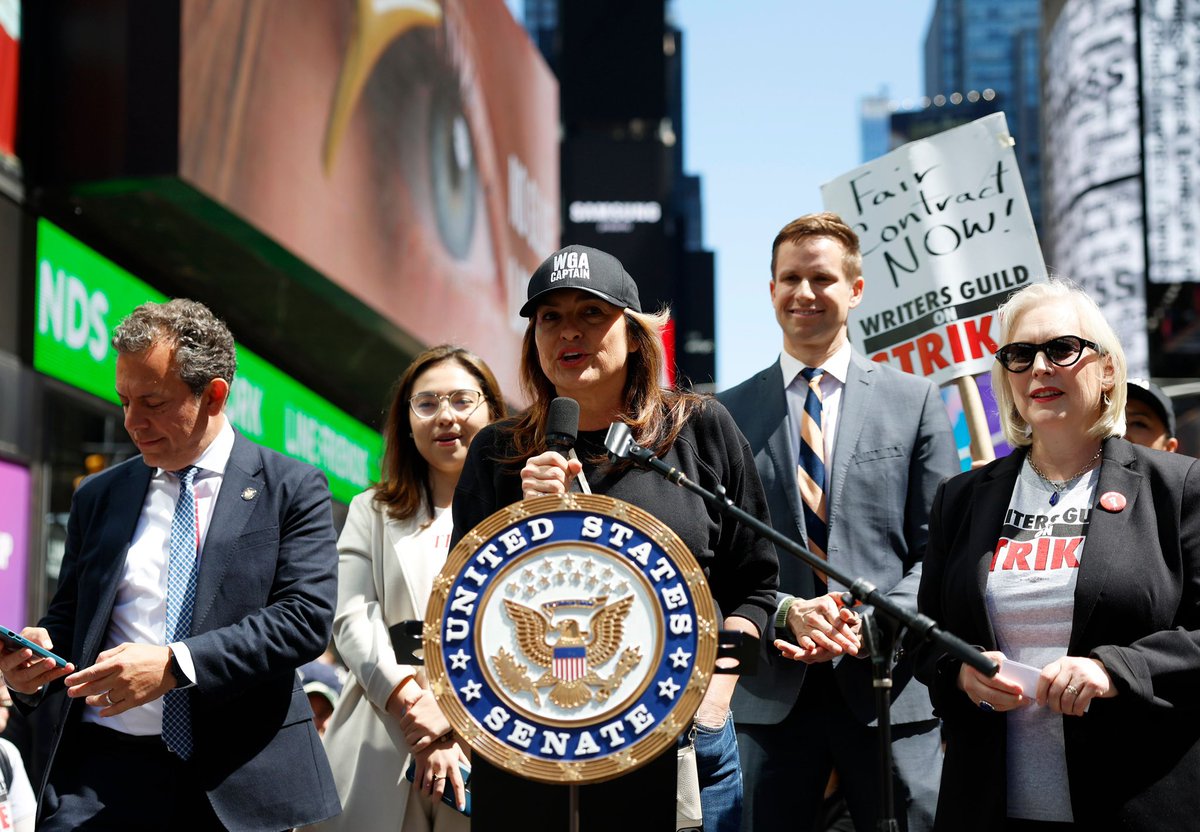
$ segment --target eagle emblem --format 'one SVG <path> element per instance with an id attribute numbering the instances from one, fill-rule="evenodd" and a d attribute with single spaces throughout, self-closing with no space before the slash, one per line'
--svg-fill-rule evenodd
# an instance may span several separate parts
<path id="1" fill-rule="evenodd" d="M 548 695 L 551 702 L 565 709 L 576 709 L 595 699 L 603 704 L 643 657 L 637 647 L 629 647 L 622 651 L 612 675 L 605 679 L 596 671 L 616 654 L 622 643 L 624 624 L 634 600 L 632 595 L 607 605 L 607 595 L 586 601 L 561 601 L 544 604 L 542 611 L 504 598 L 504 608 L 515 627 L 516 641 L 520 651 L 528 661 L 544 670 L 536 680 L 531 679 L 528 668 L 501 647 L 491 660 L 503 685 L 514 694 L 525 692 L 531 695 L 535 705 L 541 706 L 540 689 L 550 687 Z M 560 607 L 595 608 L 588 622 L 588 630 L 582 630 L 576 618 L 564 618 L 556 623 L 553 615 Z"/>

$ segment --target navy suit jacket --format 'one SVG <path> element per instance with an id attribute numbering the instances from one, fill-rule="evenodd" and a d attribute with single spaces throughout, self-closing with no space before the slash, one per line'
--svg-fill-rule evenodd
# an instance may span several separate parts
<path id="1" fill-rule="evenodd" d="M 936 386 L 929 381 L 868 360 L 853 352 L 840 405 L 828 507 L 828 554 L 830 561 L 852 577 L 865 577 L 895 601 L 914 610 L 928 530 L 928 514 L 938 482 L 960 470 L 951 427 Z M 733 415 L 750 444 L 765 489 L 774 528 L 791 539 L 807 544 L 796 477 L 798 459 L 779 361 L 718 397 Z M 796 702 L 806 665 L 779 657 L 768 632 L 758 673 L 740 678 L 732 706 L 740 724 L 775 724 L 783 720 Z M 869 660 L 844 657 L 835 661 L 835 675 L 846 704 L 864 724 L 874 723 L 875 711 Z M 911 683 L 911 662 L 901 660 L 895 668 L 891 720 L 897 724 L 932 719 L 932 707 L 923 684 Z M 791 554 L 780 550 L 780 593 L 809 599 L 816 594 L 813 570 Z"/>
<path id="2" fill-rule="evenodd" d="M 1092 701 L 1087 715 L 1063 718 L 1070 795 L 1077 829 L 1192 830 L 1200 811 L 1200 460 L 1149 450 L 1117 438 L 1105 440 L 1095 504 L 1109 491 L 1123 494 L 1127 503 L 1119 513 L 1093 508 L 1077 579 L 1068 656 L 1092 656 L 1103 661 L 1118 691 L 1116 698 Z M 919 595 L 921 610 L 960 637 L 989 651 L 998 649 L 985 601 L 988 571 L 1025 453 L 1021 451 L 950 480 L 939 489 L 932 512 L 929 550 Z M 960 664 L 928 644 L 916 649 L 918 674 L 929 683 L 938 714 L 943 719 L 947 747 L 935 829 L 1003 830 L 1006 813 L 1006 716 L 981 712 L 956 685 Z"/>
<path id="3" fill-rule="evenodd" d="M 337 553 L 327 483 L 318 469 L 260 447 L 237 434 L 203 548 L 190 636 L 184 639 L 194 661 L 197 681 L 191 692 L 194 745 L 192 765 L 220 820 L 231 830 L 278 830 L 322 820 L 339 812 L 341 804 L 295 668 L 321 654 L 328 644 L 336 601 Z M 130 544 L 154 470 L 137 457 L 88 479 L 74 495 L 59 587 L 40 625 L 48 629 L 55 651 L 82 669 L 94 663 L 104 641 Z M 56 717 L 42 785 L 43 808 L 54 805 L 53 758 L 79 725 L 84 703 L 67 697 L 60 681 L 50 687 L 41 707 L 53 707 Z"/>

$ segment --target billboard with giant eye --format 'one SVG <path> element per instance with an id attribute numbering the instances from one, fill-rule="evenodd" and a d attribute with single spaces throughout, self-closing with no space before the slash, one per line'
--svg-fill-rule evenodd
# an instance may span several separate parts
<path id="1" fill-rule="evenodd" d="M 501 0 L 274 0 L 185 1 L 182 7 L 180 149 L 180 176 L 231 209 L 423 343 L 454 341 L 474 349 L 490 363 L 509 394 L 515 394 L 519 346 L 526 321 L 517 316 L 529 274 L 559 244 L 558 82 Z"/>

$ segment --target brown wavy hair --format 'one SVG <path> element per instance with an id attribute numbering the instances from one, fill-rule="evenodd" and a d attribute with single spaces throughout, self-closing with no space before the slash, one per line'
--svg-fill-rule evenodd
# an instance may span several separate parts
<path id="1" fill-rule="evenodd" d="M 784 242 L 798 243 L 804 239 L 812 237 L 828 237 L 840 242 L 843 248 L 843 267 L 847 280 L 853 283 L 862 275 L 862 259 L 858 234 L 834 212 L 821 212 L 802 216 L 790 222 L 779 231 L 773 242 L 771 260 L 771 279 L 774 280 L 779 248 Z"/>
<path id="2" fill-rule="evenodd" d="M 691 415 L 699 408 L 705 397 L 673 387 L 663 387 L 659 381 L 664 375 L 666 357 L 659 334 L 670 317 L 669 308 L 664 306 L 655 314 L 623 310 L 630 350 L 627 359 L 627 373 L 622 411 L 617 416 L 629 426 L 637 442 L 660 456 L 667 451 Z M 512 464 L 546 451 L 545 427 L 550 403 L 558 394 L 541 367 L 535 339 L 536 315 L 528 323 L 523 340 L 520 373 L 521 388 L 531 403 L 528 409 L 512 423 L 502 429 L 512 437 L 512 454 L 499 461 Z"/>
<path id="3" fill-rule="evenodd" d="M 413 516 L 424 507 L 432 511 L 433 502 L 428 463 L 415 447 L 408 418 L 409 402 L 416 379 L 432 367 L 449 361 L 458 364 L 478 381 L 489 411 L 489 421 L 495 421 L 505 414 L 505 404 L 496 378 L 485 362 L 472 352 L 456 345 L 442 344 L 431 348 L 416 356 L 394 385 L 384 431 L 385 443 L 380 481 L 375 486 L 374 500 L 386 507 L 387 514 L 394 520 L 404 520 Z"/>

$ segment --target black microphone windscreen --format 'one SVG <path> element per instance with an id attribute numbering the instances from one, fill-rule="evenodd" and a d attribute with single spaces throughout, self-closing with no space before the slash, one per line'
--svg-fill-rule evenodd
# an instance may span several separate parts
<path id="1" fill-rule="evenodd" d="M 578 435 L 579 414 L 580 410 L 578 402 L 568 397 L 557 397 L 550 402 L 546 425 L 547 445 L 552 450 L 568 450 L 573 447 Z"/>

